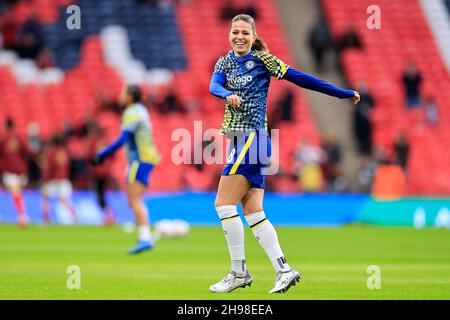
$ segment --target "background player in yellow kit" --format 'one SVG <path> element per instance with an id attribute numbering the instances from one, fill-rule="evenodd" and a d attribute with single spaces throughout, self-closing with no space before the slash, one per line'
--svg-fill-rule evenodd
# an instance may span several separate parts
<path id="1" fill-rule="evenodd" d="M 139 237 L 137 245 L 129 250 L 129 254 L 135 254 L 143 251 L 152 249 L 154 245 L 152 239 L 149 224 L 148 212 L 142 198 L 148 184 L 149 176 L 153 168 L 159 161 L 160 157 L 152 137 L 152 125 L 150 117 L 144 105 L 141 103 L 142 95 L 140 88 L 135 85 L 130 85 L 123 89 L 120 98 L 120 102 L 127 107 L 123 114 L 121 128 L 121 135 L 117 140 L 97 154 L 92 160 L 93 164 L 101 164 L 105 158 L 111 155 L 123 145 L 126 146 L 128 165 L 126 177 L 126 190 L 129 204 L 135 216 L 139 232 Z"/>

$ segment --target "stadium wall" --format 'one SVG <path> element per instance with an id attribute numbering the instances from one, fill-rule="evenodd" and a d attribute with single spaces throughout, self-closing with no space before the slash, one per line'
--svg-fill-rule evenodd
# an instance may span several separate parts
<path id="1" fill-rule="evenodd" d="M 268 217 L 275 225 L 326 226 L 339 226 L 351 223 L 364 223 L 372 225 L 399 226 L 411 226 L 415 223 L 431 226 L 440 223 L 449 223 L 449 213 L 450 199 L 441 198 L 431 199 L 408 198 L 396 201 L 377 201 L 366 195 L 360 195 L 278 194 L 268 193 L 265 197 L 264 207 Z M 219 221 L 214 209 L 214 203 L 215 193 L 199 193 L 186 192 L 182 193 L 151 193 L 146 197 L 152 223 L 162 219 L 182 219 L 194 225 L 218 225 Z M 95 195 L 89 191 L 76 191 L 73 196 L 73 200 L 76 210 L 79 224 L 95 225 L 102 223 L 102 212 L 96 201 Z M 125 194 L 118 191 L 112 191 L 107 194 L 107 200 L 110 206 L 117 216 L 117 222 L 121 224 L 134 221 L 132 214 L 128 206 Z M 41 194 L 36 191 L 25 191 L 24 196 L 26 207 L 32 223 L 41 223 Z M 5 191 L 0 191 L 0 221 L 7 223 L 14 223 L 16 219 L 14 208 L 10 196 Z M 62 224 L 70 224 L 70 214 L 53 199 L 51 217 L 53 223 Z"/>

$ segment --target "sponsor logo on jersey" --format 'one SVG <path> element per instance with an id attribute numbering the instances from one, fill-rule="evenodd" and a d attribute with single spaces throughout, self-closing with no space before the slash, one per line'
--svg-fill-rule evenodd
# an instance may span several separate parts
<path id="1" fill-rule="evenodd" d="M 245 85 L 253 80 L 253 77 L 250 75 L 241 75 L 243 76 L 231 77 L 227 79 L 229 83 L 229 84 L 234 85 Z"/>

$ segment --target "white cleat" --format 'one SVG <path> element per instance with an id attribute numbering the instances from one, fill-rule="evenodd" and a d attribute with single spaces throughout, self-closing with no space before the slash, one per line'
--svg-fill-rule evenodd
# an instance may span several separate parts
<path id="1" fill-rule="evenodd" d="M 245 288 L 246 286 L 250 286 L 253 280 L 251 276 L 248 271 L 243 275 L 237 275 L 235 271 L 230 271 L 221 281 L 217 283 L 210 286 L 209 289 L 211 292 L 220 293 L 230 292 L 238 288 Z"/>
<path id="2" fill-rule="evenodd" d="M 297 282 L 301 281 L 301 277 L 300 273 L 295 270 L 291 269 L 291 270 L 283 272 L 278 272 L 274 288 L 268 292 L 271 293 L 284 293 L 288 291 L 288 290 L 291 286 L 295 286 Z"/>

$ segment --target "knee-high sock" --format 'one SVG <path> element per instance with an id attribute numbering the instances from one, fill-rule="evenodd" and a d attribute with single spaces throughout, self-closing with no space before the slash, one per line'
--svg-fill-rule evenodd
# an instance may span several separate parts
<path id="1" fill-rule="evenodd" d="M 14 205 L 19 216 L 25 215 L 25 207 L 22 195 L 20 194 L 15 194 L 14 196 L 13 194 L 13 199 Z"/>
<path id="2" fill-rule="evenodd" d="M 240 274 L 245 273 L 247 269 L 245 259 L 244 236 L 244 230 L 242 221 L 237 211 L 236 205 L 223 205 L 215 208 L 220 218 L 227 243 L 230 255 L 231 261 L 231 270 L 235 272 Z"/>
<path id="3" fill-rule="evenodd" d="M 282 250 L 280 246 L 276 231 L 274 227 L 266 217 L 264 211 L 255 213 L 245 216 L 247 222 L 254 234 L 256 239 L 264 250 L 268 256 L 273 265 L 277 272 L 280 271 L 286 271 L 290 270 L 290 266 L 287 263 Z"/>

